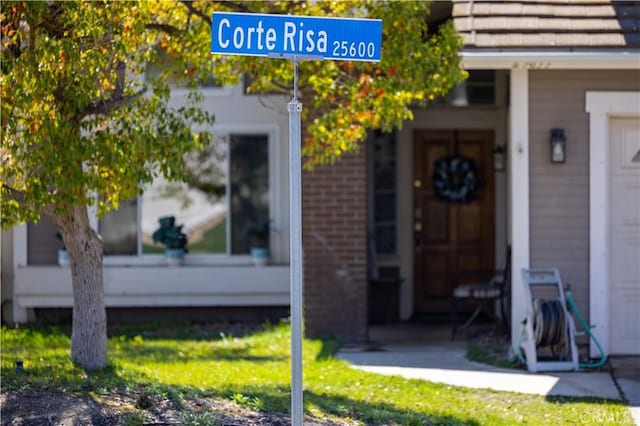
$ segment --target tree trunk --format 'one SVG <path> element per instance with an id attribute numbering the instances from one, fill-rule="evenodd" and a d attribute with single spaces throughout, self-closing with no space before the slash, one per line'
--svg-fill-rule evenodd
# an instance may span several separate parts
<path id="1" fill-rule="evenodd" d="M 54 215 L 52 218 L 63 238 L 65 246 L 70 256 L 70 264 L 72 276 L 73 298 L 73 318 L 71 342 L 71 360 L 79 366 L 87 370 L 92 370 L 106 367 L 107 352 L 106 310 L 104 300 L 103 269 L 103 245 L 97 234 L 90 226 L 86 206 L 73 206 L 67 213 L 60 215 Z"/>

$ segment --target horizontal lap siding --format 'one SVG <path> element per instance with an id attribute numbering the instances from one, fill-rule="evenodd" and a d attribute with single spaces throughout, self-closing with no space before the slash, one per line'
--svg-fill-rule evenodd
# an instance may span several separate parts
<path id="1" fill-rule="evenodd" d="M 531 266 L 537 268 L 558 267 L 564 284 L 571 284 L 572 292 L 581 312 L 588 318 L 589 314 L 589 117 L 585 110 L 586 91 L 640 91 L 640 74 L 635 71 L 531 71 L 529 84 L 530 120 L 530 204 Z M 566 138 L 566 164 L 552 164 L 550 160 L 550 128 L 564 128 Z"/>

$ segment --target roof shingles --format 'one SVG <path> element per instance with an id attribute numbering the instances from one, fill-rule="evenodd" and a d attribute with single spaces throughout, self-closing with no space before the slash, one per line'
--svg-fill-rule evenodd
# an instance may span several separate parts
<path id="1" fill-rule="evenodd" d="M 454 0 L 452 14 L 455 26 L 465 39 L 465 46 L 469 48 L 577 48 L 596 49 L 600 48 L 615 49 L 640 49 L 640 2 L 633 1 L 607 0 Z"/>

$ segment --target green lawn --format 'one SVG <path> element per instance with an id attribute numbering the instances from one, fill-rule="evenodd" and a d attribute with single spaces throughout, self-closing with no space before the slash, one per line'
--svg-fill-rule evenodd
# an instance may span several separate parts
<path id="1" fill-rule="evenodd" d="M 187 246 L 189 253 L 196 254 L 202 253 L 206 254 L 217 253 L 226 253 L 226 219 L 224 219 L 210 229 L 205 231 L 201 239 L 195 243 L 193 242 L 188 243 Z M 159 245 L 143 244 L 143 253 L 148 254 L 161 254 L 165 252 L 165 246 Z"/>
<path id="2" fill-rule="evenodd" d="M 287 412 L 289 408 L 289 328 L 285 325 L 269 326 L 263 331 L 241 338 L 220 335 L 186 325 L 157 328 L 129 328 L 111 329 L 109 344 L 110 368 L 89 376 L 72 365 L 68 358 L 69 344 L 68 329 L 58 327 L 2 329 L 1 344 L 2 351 L 1 362 L 2 391 L 48 391 L 81 394 L 89 392 L 97 398 L 106 398 L 114 393 L 141 390 L 175 400 L 204 396 L 222 397 L 251 408 L 267 412 Z M 306 340 L 304 344 L 304 365 L 305 411 L 307 415 L 322 419 L 359 421 L 363 424 L 420 425 L 430 424 L 467 425 L 508 425 L 525 423 L 531 425 L 562 424 L 599 424 L 601 419 L 631 420 L 625 405 L 617 402 L 587 399 L 548 398 L 537 396 L 460 388 L 421 381 L 375 375 L 351 369 L 347 364 L 332 357 L 338 345 L 330 341 Z M 24 373 L 18 375 L 14 368 L 16 359 L 24 359 Z"/>

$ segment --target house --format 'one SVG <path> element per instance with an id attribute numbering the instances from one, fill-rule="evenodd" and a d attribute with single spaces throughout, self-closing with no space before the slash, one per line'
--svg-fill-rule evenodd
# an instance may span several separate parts
<path id="1" fill-rule="evenodd" d="M 465 41 L 461 54 L 470 78 L 448 104 L 415 111 L 413 119 L 394 135 L 373 135 L 368 151 L 348 156 L 330 170 L 321 170 L 305 176 L 304 193 L 306 327 L 308 332 L 346 334 L 355 339 L 366 339 L 367 327 L 367 235 L 374 236 L 378 267 L 397 272 L 403 279 L 399 293 L 399 319 L 449 313 L 454 274 L 457 270 L 502 267 L 508 243 L 512 244 L 511 334 L 514 341 L 525 312 L 524 286 L 520 269 L 558 267 L 564 282 L 570 284 L 578 306 L 608 353 L 640 353 L 640 153 L 640 4 L 632 1 L 520 1 L 456 0 L 452 2 L 433 2 L 432 22 L 451 17 Z M 434 197 L 432 182 L 434 160 L 458 152 L 474 159 L 484 179 L 474 202 L 467 204 L 444 203 Z M 551 149 L 552 129 L 561 129 L 565 139 L 565 158 L 553 159 Z M 339 274 L 322 267 L 328 261 L 337 266 Z M 495 162 L 506 155 L 506 169 Z M 313 231 L 323 238 L 308 238 Z M 360 225 L 367 217 L 368 229 Z"/>
<path id="2" fill-rule="evenodd" d="M 157 182 L 136 200 L 125 203 L 99 220 L 93 214 L 93 227 L 99 231 L 104 243 L 104 272 L 105 302 L 112 315 L 118 309 L 125 316 L 135 315 L 139 307 L 158 308 L 167 316 L 180 308 L 216 307 L 229 314 L 228 308 L 239 307 L 253 311 L 250 316 L 262 321 L 272 307 L 285 316 L 289 299 L 288 237 L 289 219 L 288 208 L 287 133 L 286 98 L 271 96 L 263 99 L 244 94 L 244 86 L 222 87 L 212 85 L 203 88 L 206 109 L 216 114 L 216 147 L 224 147 L 223 152 L 208 151 L 205 161 L 193 160 L 199 179 L 225 183 L 224 196 L 216 198 L 206 191 Z M 48 310 L 72 307 L 71 268 L 58 266 L 57 251 L 63 246 L 56 238 L 56 227 L 44 217 L 38 224 L 29 223 L 2 233 L 2 283 L 3 317 L 20 323 L 32 319 L 34 313 L 44 315 Z M 189 253 L 183 266 L 169 267 L 160 247 L 155 247 L 151 238 L 161 216 L 173 215 L 189 237 Z M 271 217 L 269 242 L 271 263 L 268 267 L 254 267 L 250 255 L 248 227 Z M 173 88 L 170 103 L 181 106 L 188 92 L 184 89 Z M 209 310 L 198 314 L 201 319 L 213 319 Z"/>
<path id="3" fill-rule="evenodd" d="M 633 1 L 456 0 L 435 2 L 429 21 L 433 25 L 450 18 L 466 41 L 460 55 L 471 77 L 445 102 L 414 111 L 414 119 L 392 134 L 374 133 L 358 153 L 346 155 L 336 164 L 303 173 L 303 225 L 305 328 L 308 336 L 333 336 L 353 341 L 367 341 L 370 308 L 368 275 L 373 271 L 398 276 L 403 280 L 384 305 L 399 319 L 448 315 L 456 270 L 500 267 L 504 263 L 508 244 L 512 245 L 511 333 L 514 340 L 525 309 L 521 268 L 558 267 L 565 283 L 570 283 L 579 308 L 609 354 L 640 354 L 640 131 L 640 4 Z M 214 88 L 206 95 L 220 132 L 238 149 L 240 159 L 245 142 L 262 144 L 267 161 L 256 159 L 258 175 L 246 176 L 247 165 L 235 164 L 232 147 L 226 161 L 230 177 L 224 209 L 224 247 L 216 252 L 189 254 L 186 265 L 176 268 L 165 267 L 161 254 L 146 254 L 140 204 L 130 206 L 134 253 L 105 257 L 105 290 L 107 307 L 232 307 L 284 306 L 288 305 L 288 194 L 286 98 L 245 96 L 242 87 Z M 69 270 L 55 265 L 55 232 L 48 224 L 26 225 L 2 233 L 2 297 L 13 305 L 13 320 L 26 321 L 32 308 L 71 306 Z M 234 196 L 247 191 L 233 174 L 262 183 L 263 194 L 244 194 L 255 203 L 266 203 L 274 232 L 270 233 L 271 265 L 252 267 L 246 249 L 234 246 L 234 218 Z M 433 188 L 434 163 L 440 158 L 459 154 L 472 159 L 481 180 L 472 203 L 450 203 L 437 198 Z M 560 143 L 552 151 L 552 134 Z M 95 228 L 109 227 L 96 221 Z"/>

